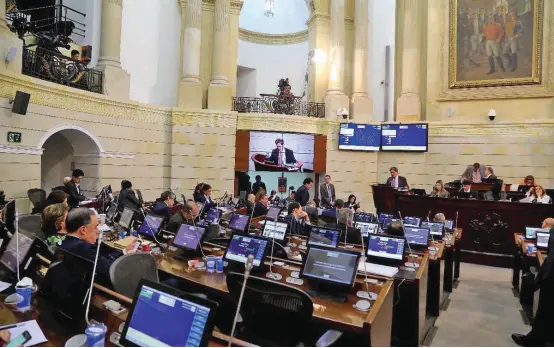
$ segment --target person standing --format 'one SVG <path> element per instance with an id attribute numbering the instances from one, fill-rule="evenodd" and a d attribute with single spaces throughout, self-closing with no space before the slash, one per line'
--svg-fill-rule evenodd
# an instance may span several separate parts
<path id="1" fill-rule="evenodd" d="M 518 62 L 518 58 L 517 53 L 519 50 L 519 43 L 518 39 L 523 33 L 523 27 L 520 20 L 517 17 L 516 13 L 512 11 L 508 14 L 505 26 L 506 41 L 503 49 L 503 53 L 508 59 L 509 63 L 510 71 L 513 72 L 517 70 Z"/>
<path id="2" fill-rule="evenodd" d="M 80 202 L 88 199 L 83 194 L 80 186 L 82 182 L 84 176 L 84 172 L 80 169 L 75 169 L 72 173 L 72 177 L 70 181 L 65 185 L 66 192 L 68 195 L 68 204 L 71 209 L 78 207 Z"/>
<path id="3" fill-rule="evenodd" d="M 299 203 L 302 207 L 305 207 L 310 199 L 310 195 L 309 191 L 312 187 L 313 185 L 313 181 L 311 178 L 307 178 L 303 180 L 303 185 L 297 189 L 295 196 L 295 201 Z"/>
<path id="4" fill-rule="evenodd" d="M 386 185 L 390 186 L 396 189 L 401 188 L 406 188 L 409 186 L 405 177 L 401 176 L 398 175 L 398 168 L 396 167 L 391 167 L 389 170 L 391 176 L 387 179 Z"/>
<path id="5" fill-rule="evenodd" d="M 255 182 L 252 186 L 252 192 L 255 196 L 259 191 L 261 189 L 263 189 L 266 193 L 267 191 L 266 186 L 264 182 L 261 181 L 261 177 L 260 175 L 256 175 L 255 178 Z"/>
<path id="6" fill-rule="evenodd" d="M 331 182 L 331 176 L 329 175 L 325 175 L 325 183 L 321 184 L 320 187 L 320 191 L 321 201 L 320 205 L 324 207 L 329 207 L 335 200 L 335 188 L 333 184 Z"/>
<path id="7" fill-rule="evenodd" d="M 489 65 L 489 72 L 486 74 L 493 74 L 495 71 L 495 58 L 502 72 L 506 72 L 500 55 L 500 44 L 504 37 L 505 33 L 500 24 L 495 23 L 494 16 L 490 15 L 488 20 L 488 24 L 484 27 L 484 33 L 486 40 L 486 52 L 488 57 Z"/>

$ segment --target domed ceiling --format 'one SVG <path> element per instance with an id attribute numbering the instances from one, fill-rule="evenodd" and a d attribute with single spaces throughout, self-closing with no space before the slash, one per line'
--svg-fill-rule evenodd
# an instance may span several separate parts
<path id="1" fill-rule="evenodd" d="M 306 22 L 309 18 L 309 10 L 306 0 L 273 0 L 274 4 L 273 15 L 265 16 L 265 0 L 244 0 L 239 22 L 240 28 L 252 32 L 260 34 L 281 35 L 297 33 L 307 30 Z"/>

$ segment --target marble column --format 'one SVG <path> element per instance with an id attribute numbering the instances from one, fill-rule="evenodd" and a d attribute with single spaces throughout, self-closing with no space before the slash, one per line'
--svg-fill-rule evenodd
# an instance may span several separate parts
<path id="1" fill-rule="evenodd" d="M 419 32 L 419 7 L 418 0 L 404 0 L 404 4 L 403 23 L 404 27 L 402 40 L 403 44 L 402 57 L 402 72 L 401 94 L 397 101 L 397 108 L 396 121 L 413 121 L 421 119 L 420 75 L 421 63 L 421 49 L 420 44 L 421 40 Z"/>
<path id="2" fill-rule="evenodd" d="M 208 89 L 208 108 L 219 110 L 230 110 L 232 105 L 231 101 L 231 87 L 229 84 L 227 57 L 229 53 L 230 27 L 229 20 L 231 0 L 215 0 L 214 27 L 213 47 L 212 56 L 212 72 L 210 82 Z"/>
<path id="3" fill-rule="evenodd" d="M 122 68 L 120 60 L 121 33 L 122 17 L 122 0 L 102 0 L 101 37 L 99 51 L 99 57 L 97 69 L 103 71 L 104 94 L 108 95 L 115 98 L 125 100 L 129 100 L 130 78 L 129 73 Z"/>
<path id="4" fill-rule="evenodd" d="M 372 117 L 372 101 L 368 95 L 368 77 L 367 73 L 368 59 L 368 0 L 355 0 L 355 27 L 354 50 L 354 57 L 353 76 L 352 81 L 353 85 L 350 110 L 351 118 L 356 121 L 365 122 L 370 121 Z"/>
<path id="5" fill-rule="evenodd" d="M 326 117 L 329 119 L 337 119 L 337 110 L 342 108 L 349 109 L 349 98 L 344 93 L 344 60 L 345 28 L 345 0 L 331 0 L 331 37 L 329 51 L 329 77 L 327 94 L 325 98 Z"/>
<path id="6" fill-rule="evenodd" d="M 182 8 L 184 28 L 182 32 L 183 37 L 182 52 L 183 59 L 182 64 L 182 76 L 179 87 L 179 98 L 178 103 L 179 107 L 202 109 L 202 88 L 200 76 L 201 42 L 202 37 L 201 33 L 202 15 L 202 0 L 187 0 L 180 2 Z"/>
<path id="7" fill-rule="evenodd" d="M 8 29 L 6 18 L 6 0 L 0 0 L 0 55 L 3 61 L 13 46 L 17 50 L 13 60 L 9 63 L 1 62 L 0 67 L 0 71 L 8 71 L 12 73 L 20 74 L 22 65 L 22 53 L 23 45 L 21 40 L 13 33 Z"/>

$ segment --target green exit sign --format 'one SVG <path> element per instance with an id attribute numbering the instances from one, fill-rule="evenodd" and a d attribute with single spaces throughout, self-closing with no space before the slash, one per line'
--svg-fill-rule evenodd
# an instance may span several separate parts
<path id="1" fill-rule="evenodd" d="M 16 143 L 20 143 L 22 138 L 22 133 L 18 132 L 8 132 L 7 135 L 7 141 L 10 142 Z"/>

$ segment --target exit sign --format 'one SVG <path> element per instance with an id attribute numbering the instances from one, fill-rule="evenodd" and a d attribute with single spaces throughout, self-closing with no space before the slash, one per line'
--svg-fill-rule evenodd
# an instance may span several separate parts
<path id="1" fill-rule="evenodd" d="M 21 142 L 22 134 L 23 133 L 17 132 L 8 132 L 7 135 L 7 141 L 10 142 L 19 143 Z"/>

